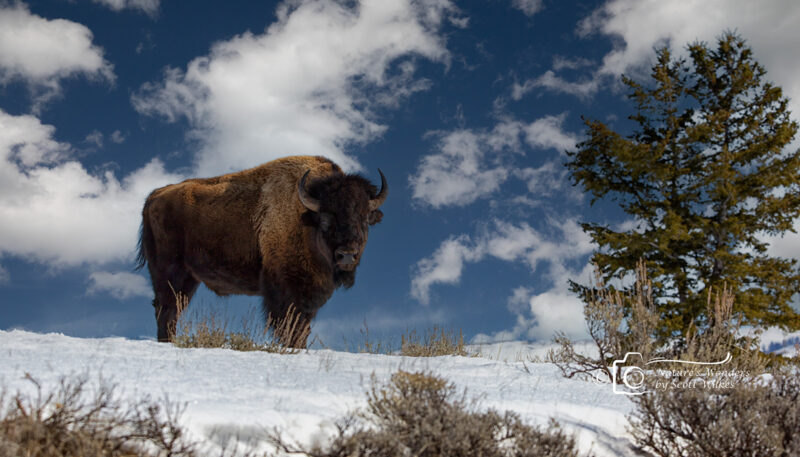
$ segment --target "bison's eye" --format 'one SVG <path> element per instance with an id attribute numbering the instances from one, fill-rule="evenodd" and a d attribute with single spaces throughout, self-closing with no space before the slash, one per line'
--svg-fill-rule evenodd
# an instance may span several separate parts
<path id="1" fill-rule="evenodd" d="M 322 231 L 327 231 L 329 230 L 332 223 L 333 216 L 331 214 L 325 213 L 320 213 L 319 216 L 319 226 Z"/>

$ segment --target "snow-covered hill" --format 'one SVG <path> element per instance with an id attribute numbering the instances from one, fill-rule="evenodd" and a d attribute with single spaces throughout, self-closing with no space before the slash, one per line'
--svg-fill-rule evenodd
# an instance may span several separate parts
<path id="1" fill-rule="evenodd" d="M 479 398 L 481 407 L 515 411 L 532 423 L 545 423 L 551 416 L 578 436 L 581 449 L 596 455 L 631 455 L 625 417 L 632 407 L 627 397 L 614 394 L 610 386 L 564 379 L 553 365 L 518 361 L 501 361 L 480 357 L 415 358 L 315 350 L 292 355 L 237 352 L 219 349 L 182 349 L 150 341 L 133 341 L 120 338 L 82 339 L 56 334 L 38 334 L 16 330 L 0 332 L 0 384 L 8 391 L 33 391 L 31 383 L 24 379 L 27 372 L 46 386 L 54 386 L 65 375 L 88 375 L 90 380 L 105 379 L 117 384 L 125 397 L 138 398 L 144 395 L 159 398 L 165 395 L 172 401 L 187 404 L 183 420 L 193 439 L 213 449 L 224 445 L 231 435 L 257 444 L 264 431 L 276 426 L 300 442 L 323 440 L 332 433 L 332 423 L 349 411 L 364 406 L 372 374 L 380 381 L 386 381 L 397 369 L 432 372 L 453 382 L 460 388 L 466 388 L 469 396 Z"/>

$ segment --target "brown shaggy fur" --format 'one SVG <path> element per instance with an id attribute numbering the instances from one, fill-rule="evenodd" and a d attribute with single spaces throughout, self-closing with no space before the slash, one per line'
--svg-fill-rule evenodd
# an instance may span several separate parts
<path id="1" fill-rule="evenodd" d="M 139 267 L 148 266 L 155 294 L 154 301 L 159 341 L 171 341 L 180 311 L 176 302 L 176 296 L 183 295 L 190 299 L 200 282 L 219 295 L 242 294 L 263 296 L 265 316 L 271 316 L 273 322 L 280 322 L 292 304 L 300 312 L 305 328 L 338 286 L 353 286 L 356 267 L 367 241 L 368 226 L 379 222 L 383 216 L 380 210 L 369 211 L 369 200 L 377 195 L 377 188 L 360 176 L 344 174 L 336 164 L 322 157 L 298 156 L 279 159 L 248 170 L 205 179 L 191 179 L 152 191 L 144 206 L 139 251 Z M 310 170 L 306 183 L 307 194 L 320 202 L 320 212 L 309 211 L 298 198 L 298 183 L 306 170 Z M 355 265 L 341 266 L 334 259 L 337 248 L 355 252 Z M 292 347 L 305 347 L 305 339 L 285 342 Z"/>

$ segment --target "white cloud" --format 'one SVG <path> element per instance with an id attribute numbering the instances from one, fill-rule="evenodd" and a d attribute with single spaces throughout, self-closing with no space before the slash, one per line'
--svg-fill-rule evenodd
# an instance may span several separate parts
<path id="1" fill-rule="evenodd" d="M 116 130 L 111 134 L 110 139 L 113 143 L 120 144 L 124 142 L 126 138 L 126 137 L 120 130 Z"/>
<path id="2" fill-rule="evenodd" d="M 201 147 L 196 159 L 197 174 L 208 175 L 249 167 L 281 156 L 296 154 L 325 155 L 349 170 L 361 168 L 358 161 L 347 152 L 349 147 L 366 143 L 380 136 L 387 128 L 376 119 L 375 108 L 395 105 L 410 93 L 427 88 L 429 83 L 415 78 L 415 59 L 420 57 L 447 64 L 449 56 L 438 30 L 445 19 L 456 12 L 451 3 L 444 0 L 400 1 L 366 0 L 353 7 L 331 0 L 288 1 L 278 8 L 278 20 L 262 34 L 245 33 L 214 45 L 209 55 L 192 60 L 184 70 L 168 68 L 163 81 L 144 85 L 131 100 L 140 113 L 162 116 L 171 121 L 186 117 L 192 127 L 191 137 L 200 141 Z"/>
<path id="3" fill-rule="evenodd" d="M 0 83 L 4 84 L 14 80 L 21 80 L 28 84 L 34 96 L 34 110 L 39 109 L 44 102 L 60 94 L 60 81 L 65 78 L 80 75 L 111 82 L 115 79 L 112 66 L 103 56 L 103 50 L 92 43 L 93 34 L 86 26 L 64 19 L 49 20 L 31 13 L 24 3 L 0 5 Z"/>
<path id="4" fill-rule="evenodd" d="M 580 24 L 579 33 L 586 35 L 599 33 L 616 38 L 614 49 L 604 57 L 600 72 L 618 78 L 621 73 L 645 76 L 654 58 L 654 47 L 669 43 L 677 54 L 686 56 L 685 46 L 697 40 L 705 41 L 714 47 L 716 38 L 726 30 L 735 30 L 747 39 L 754 52 L 754 56 L 768 70 L 768 78 L 780 85 L 791 99 L 790 107 L 794 113 L 800 113 L 800 38 L 795 25 L 800 21 L 800 3 L 791 0 L 783 1 L 754 2 L 749 0 L 700 0 L 666 1 L 613 0 L 606 3 Z"/>
<path id="5" fill-rule="evenodd" d="M 524 223 L 517 225 L 498 220 L 493 221 L 492 229 L 485 229 L 477 235 L 471 236 L 464 234 L 447 238 L 432 255 L 417 262 L 413 274 L 411 286 L 411 296 L 424 304 L 429 304 L 431 295 L 431 288 L 437 284 L 458 284 L 465 264 L 479 262 L 488 256 L 511 262 L 524 262 L 534 273 L 544 261 L 549 267 L 544 276 L 553 282 L 553 289 L 547 292 L 552 295 L 556 292 L 567 295 L 567 291 L 557 283 L 568 274 L 567 262 L 587 256 L 592 252 L 594 245 L 575 220 L 569 219 L 563 222 L 549 220 L 548 225 L 553 234 L 548 236 Z"/>
<path id="6" fill-rule="evenodd" d="M 528 300 L 534 289 L 529 287 L 523 286 L 519 286 L 512 291 L 512 295 L 508 299 L 508 309 L 518 314 L 526 308 Z"/>
<path id="7" fill-rule="evenodd" d="M 124 9 L 130 9 L 139 10 L 147 14 L 152 17 L 155 17 L 158 13 L 160 4 L 160 0 L 92 0 L 96 3 L 102 4 L 107 7 L 117 12 L 121 11 Z"/>
<path id="8" fill-rule="evenodd" d="M 556 116 L 546 116 L 535 121 L 528 125 L 524 128 L 527 143 L 533 148 L 548 149 L 550 148 L 558 150 L 562 154 L 568 150 L 574 150 L 579 140 L 576 134 L 566 132 L 563 128 L 563 123 L 566 118 L 567 112 Z"/>
<path id="9" fill-rule="evenodd" d="M 500 122 L 490 132 L 464 129 L 447 132 L 436 132 L 432 135 L 438 138 L 436 146 L 437 152 L 421 158 L 415 174 L 409 177 L 413 200 L 437 209 L 446 206 L 465 206 L 496 192 L 511 174 L 527 180 L 542 178 L 547 171 L 555 174 L 547 178 L 551 181 L 566 179 L 564 173 L 555 166 L 539 170 L 538 176 L 531 168 L 515 171 L 512 165 L 513 156 L 522 152 L 521 136 L 524 135 L 525 143 L 533 149 L 555 149 L 562 153 L 566 150 L 573 150 L 578 140 L 577 136 L 562 129 L 567 112 L 556 116 L 545 116 L 529 124 L 507 119 Z"/>
<path id="10" fill-rule="evenodd" d="M 551 196 L 556 192 L 560 193 L 564 187 L 566 170 L 564 166 L 555 161 L 549 161 L 538 167 L 528 167 L 514 171 L 516 176 L 526 181 L 529 192 L 537 197 L 546 197 Z"/>
<path id="11" fill-rule="evenodd" d="M 592 266 L 588 263 L 583 269 L 575 270 L 559 265 L 551 272 L 552 288 L 541 293 L 531 292 L 527 300 L 527 308 L 523 308 L 517 315 L 517 325 L 511 330 L 502 335 L 495 335 L 508 339 L 548 340 L 552 338 L 556 332 L 562 332 L 571 338 L 582 339 L 588 336 L 583 312 L 584 304 L 576 295 L 569 290 L 568 281 L 572 280 L 581 283 L 587 283 L 592 275 Z"/>
<path id="12" fill-rule="evenodd" d="M 532 340 L 551 339 L 558 332 L 566 333 L 570 338 L 580 338 L 586 336 L 586 326 L 583 314 L 584 304 L 575 294 L 560 286 L 540 294 L 534 295 L 530 298 L 530 326 L 525 333 L 526 338 Z"/>
<path id="13" fill-rule="evenodd" d="M 554 73 L 562 69 L 577 69 L 592 63 L 587 60 L 554 60 L 552 69 L 538 77 L 512 86 L 512 98 L 518 100 L 535 88 L 543 88 L 584 98 L 590 98 L 596 93 L 603 81 L 608 79 L 618 82 L 621 73 L 641 80 L 648 77 L 650 67 L 655 57 L 654 49 L 670 43 L 674 54 L 687 57 L 685 46 L 700 39 L 714 46 L 716 38 L 726 30 L 735 30 L 748 40 L 757 60 L 768 70 L 768 78 L 782 87 L 791 100 L 790 109 L 795 113 L 800 112 L 800 34 L 796 33 L 796 25 L 800 19 L 800 3 L 789 0 L 758 2 L 747 0 L 681 0 L 665 1 L 643 0 L 609 0 L 578 25 L 577 33 L 585 37 L 600 34 L 612 37 L 613 49 L 604 58 L 598 70 L 589 78 L 576 81 L 569 81 Z"/>
<path id="14" fill-rule="evenodd" d="M 507 261 L 516 261 L 520 259 L 524 259 L 531 249 L 535 250 L 541 249 L 543 242 L 541 234 L 525 223 L 518 226 L 502 221 L 495 221 L 495 226 L 493 231 L 482 234 L 480 241 L 483 251 L 497 258 Z M 531 268 L 535 270 L 536 262 L 531 263 Z"/>
<path id="15" fill-rule="evenodd" d="M 794 220 L 793 226 L 795 233 L 787 232 L 780 236 L 764 236 L 760 239 L 769 244 L 767 254 L 771 256 L 800 260 L 800 218 Z M 800 310 L 800 306 L 797 306 L 800 302 L 796 299 L 795 304 L 798 310 Z"/>
<path id="16" fill-rule="evenodd" d="M 469 236 L 463 235 L 456 237 L 452 237 L 442 243 L 435 253 L 431 257 L 420 260 L 416 265 L 411 287 L 411 295 L 423 304 L 428 304 L 430 300 L 430 289 L 432 285 L 437 283 L 452 284 L 457 284 L 460 280 L 461 273 L 465 262 L 474 262 L 483 258 L 484 253 L 480 246 L 474 246 Z"/>
<path id="17" fill-rule="evenodd" d="M 511 88 L 511 99 L 518 101 L 535 89 L 542 88 L 554 92 L 572 95 L 585 100 L 591 98 L 599 90 L 601 79 L 598 75 L 593 73 L 589 78 L 584 77 L 579 82 L 569 81 L 555 73 L 562 70 L 576 70 L 594 65 L 594 62 L 586 58 L 576 57 L 569 58 L 557 55 L 553 59 L 552 68 L 536 78 L 528 79 L 521 84 L 516 81 Z"/>
<path id="18" fill-rule="evenodd" d="M 3 179 L 0 179 L 0 187 L 3 191 L 0 195 L 7 195 L 9 190 L 13 189 L 15 175 L 10 173 L 17 171 L 17 167 L 29 168 L 39 164 L 50 164 L 62 160 L 68 156 L 70 149 L 69 145 L 53 140 L 54 127 L 41 124 L 38 118 L 29 115 L 13 116 L 0 110 L 0 166 L 0 172 Z"/>
<path id="19" fill-rule="evenodd" d="M 91 132 L 84 138 L 84 142 L 91 144 L 99 148 L 102 148 L 105 142 L 106 136 L 100 131 L 95 129 Z M 126 138 L 124 134 L 119 130 L 115 130 L 107 137 L 111 142 L 116 144 L 120 144 L 124 142 Z"/>
<path id="20" fill-rule="evenodd" d="M 549 201 L 554 197 L 558 197 L 559 201 L 581 202 L 584 197 L 584 193 L 570 183 L 567 169 L 560 160 L 550 160 L 537 167 L 528 167 L 514 170 L 514 176 L 526 182 L 528 194 L 516 197 L 514 202 L 530 206 L 539 206 Z"/>
<path id="21" fill-rule="evenodd" d="M 114 272 L 98 271 L 92 273 L 89 278 L 90 283 L 87 289 L 87 294 L 92 295 L 100 293 L 106 293 L 118 299 L 123 300 L 133 297 L 148 297 L 152 295 L 152 291 L 144 277 L 137 274 L 126 272 Z"/>
<path id="22" fill-rule="evenodd" d="M 552 70 L 555 71 L 559 71 L 563 69 L 575 70 L 583 67 L 595 65 L 593 61 L 585 58 L 579 57 L 571 57 L 571 58 L 558 55 L 553 57 Z"/>
<path id="23" fill-rule="evenodd" d="M 166 172 L 161 162 L 156 159 L 120 180 L 110 170 L 98 175 L 92 174 L 71 157 L 71 146 L 53 139 L 55 127 L 43 124 L 34 116 L 12 116 L 0 110 L 0 254 L 15 255 L 59 267 L 89 263 L 96 264 L 128 260 L 135 248 L 142 204 L 147 194 L 155 188 L 183 178 Z"/>
<path id="24" fill-rule="evenodd" d="M 99 130 L 94 130 L 85 136 L 84 142 L 92 144 L 98 147 L 103 147 L 103 140 L 104 136 Z"/>
<path id="25" fill-rule="evenodd" d="M 555 74 L 554 70 L 549 70 L 535 79 L 528 79 L 523 84 L 515 83 L 512 86 L 511 98 L 517 101 L 521 100 L 526 94 L 537 88 L 543 88 L 555 92 L 573 95 L 582 99 L 589 99 L 596 93 L 600 85 L 600 79 L 596 76 L 576 82 L 569 81 Z"/>
<path id="26" fill-rule="evenodd" d="M 409 178 L 413 199 L 435 208 L 451 205 L 462 206 L 469 204 L 496 191 L 509 175 L 509 171 L 500 161 L 499 153 L 503 151 L 517 151 L 520 146 L 520 124 L 512 121 L 499 123 L 492 132 L 476 132 L 465 129 L 444 133 L 438 132 L 437 153 L 425 156 L 420 160 L 416 174 Z"/>
<path id="27" fill-rule="evenodd" d="M 588 336 L 583 313 L 584 303 L 569 290 L 568 281 L 572 280 L 581 283 L 587 283 L 592 273 L 592 267 L 589 263 L 582 269 L 567 268 L 562 264 L 556 264 L 549 273 L 552 287 L 538 293 L 532 287 L 517 287 L 508 299 L 508 309 L 516 315 L 514 327 L 489 334 L 479 334 L 475 336 L 474 341 L 480 341 L 484 343 L 523 340 L 550 340 L 556 332 L 562 332 L 572 339 L 584 339 Z"/>
<path id="28" fill-rule="evenodd" d="M 543 9 L 543 0 L 512 0 L 512 6 L 522 11 L 526 16 L 532 16 Z"/>

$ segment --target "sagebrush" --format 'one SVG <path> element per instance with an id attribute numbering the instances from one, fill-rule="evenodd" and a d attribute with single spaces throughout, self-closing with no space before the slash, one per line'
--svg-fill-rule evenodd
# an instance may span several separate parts
<path id="1" fill-rule="evenodd" d="M 71 379 L 63 378 L 56 389 L 49 393 L 29 374 L 26 379 L 35 386 L 37 394 L 34 398 L 20 393 L 10 396 L 4 392 L 0 397 L 0 457 L 93 457 L 158 456 L 191 457 L 197 455 L 193 445 L 185 438 L 183 429 L 177 424 L 183 410 L 180 406 L 165 401 L 160 403 L 145 399 L 133 404 L 123 404 L 113 385 L 102 383 L 94 392 L 90 392 L 86 378 Z"/>
<path id="2" fill-rule="evenodd" d="M 637 407 L 630 417 L 630 432 L 639 447 L 662 457 L 800 456 L 800 378 L 796 373 L 783 373 L 771 378 L 742 377 L 734 387 L 709 389 L 699 383 L 688 388 L 655 389 L 647 394 L 631 398 Z"/>
<path id="3" fill-rule="evenodd" d="M 552 420 L 547 427 L 538 427 L 525 424 L 517 414 L 510 412 L 502 413 L 492 410 L 480 411 L 475 403 L 467 400 L 465 392 L 458 392 L 453 384 L 435 376 L 421 372 L 413 373 L 400 370 L 394 374 L 389 382 L 382 385 L 373 380 L 373 385 L 368 394 L 368 405 L 365 410 L 352 414 L 338 423 L 337 432 L 329 444 L 304 447 L 291 443 L 277 431 L 272 436 L 272 442 L 280 451 L 316 457 L 352 457 L 365 456 L 386 457 L 407 456 L 430 457 L 459 456 L 468 457 L 554 456 L 565 457 L 578 455 L 574 438 L 566 433 Z"/>
<path id="4" fill-rule="evenodd" d="M 558 366 L 564 376 L 569 378 L 601 374 L 608 380 L 613 379 L 612 362 L 630 352 L 639 352 L 645 360 L 654 355 L 653 338 L 657 316 L 655 309 L 652 284 L 648 278 L 645 263 L 641 260 L 637 266 L 635 282 L 631 292 L 626 294 L 605 284 L 599 267 L 595 265 L 595 285 L 588 291 L 584 308 L 584 316 L 588 332 L 597 350 L 597 355 L 588 355 L 577 352 L 570 338 L 563 334 L 556 334 L 554 341 L 558 348 L 548 351 L 547 360 Z"/>
<path id="5" fill-rule="evenodd" d="M 556 334 L 554 340 L 558 347 L 548 353 L 547 360 L 557 366 L 567 378 L 587 376 L 608 380 L 617 379 L 619 372 L 612 362 L 622 359 L 629 353 L 637 353 L 636 357 L 627 361 L 644 368 L 649 361 L 659 359 L 707 362 L 721 361 L 730 358 L 727 368 L 747 370 L 756 373 L 763 373 L 771 364 L 780 365 L 782 361 L 761 353 L 756 337 L 740 336 L 741 320 L 734 312 L 733 293 L 725 286 L 714 294 L 708 292 L 705 313 L 709 317 L 702 326 L 690 325 L 678 344 L 657 345 L 657 308 L 653 295 L 653 286 L 647 274 L 645 263 L 642 259 L 636 269 L 635 282 L 629 293 L 625 294 L 603 282 L 599 267 L 595 266 L 596 283 L 588 292 L 584 309 L 584 316 L 588 332 L 597 350 L 597 355 L 587 355 L 578 352 L 569 338 L 562 334 Z M 659 363 L 660 368 L 681 368 Z"/>

